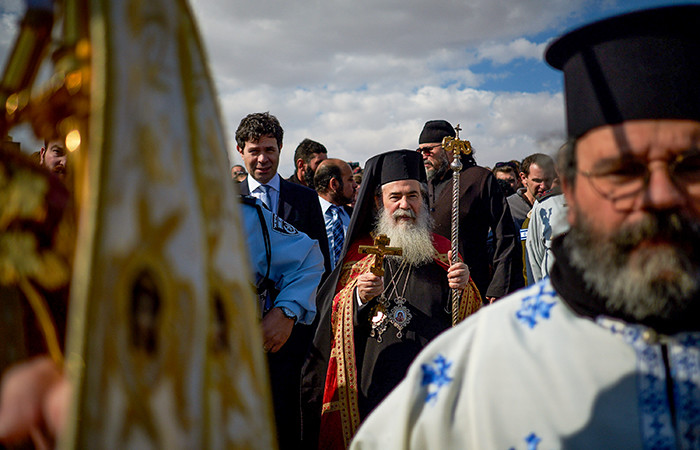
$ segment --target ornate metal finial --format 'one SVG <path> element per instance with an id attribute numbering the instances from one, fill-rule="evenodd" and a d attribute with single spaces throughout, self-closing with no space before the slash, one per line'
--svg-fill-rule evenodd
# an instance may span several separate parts
<path id="1" fill-rule="evenodd" d="M 446 151 L 451 151 L 454 157 L 450 167 L 454 171 L 461 171 L 462 167 L 461 158 L 457 157 L 463 154 L 468 155 L 472 153 L 472 148 L 470 142 L 466 140 L 461 140 L 459 137 L 459 133 L 462 129 L 459 124 L 455 127 L 456 137 L 447 136 L 443 137 L 442 146 Z"/>

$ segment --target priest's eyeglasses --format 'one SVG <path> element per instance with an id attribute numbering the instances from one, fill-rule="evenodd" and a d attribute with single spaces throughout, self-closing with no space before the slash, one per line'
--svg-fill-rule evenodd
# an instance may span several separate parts
<path id="1" fill-rule="evenodd" d="M 420 147 L 416 150 L 422 154 L 425 153 L 435 153 L 438 149 L 442 148 L 442 144 L 435 144 L 437 145 Z"/>
<path id="2" fill-rule="evenodd" d="M 587 178 L 596 192 L 603 197 L 612 202 L 616 209 L 622 211 L 630 211 L 636 208 L 638 197 L 647 187 L 650 179 L 651 171 L 647 162 L 633 158 L 623 158 L 609 164 L 609 166 L 592 171 L 577 170 L 578 173 Z M 700 199 L 700 149 L 692 149 L 678 155 L 673 159 L 665 164 L 670 178 L 678 189 L 690 197 L 696 199 Z"/>

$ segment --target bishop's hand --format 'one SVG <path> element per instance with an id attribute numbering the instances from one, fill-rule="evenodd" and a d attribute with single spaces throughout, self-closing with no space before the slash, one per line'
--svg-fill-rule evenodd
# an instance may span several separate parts
<path id="1" fill-rule="evenodd" d="M 384 290 L 384 286 L 383 277 L 378 276 L 370 272 L 368 272 L 357 277 L 357 293 L 360 300 L 363 304 L 366 303 L 373 298 L 381 295 Z"/>
<path id="2" fill-rule="evenodd" d="M 447 274 L 449 287 L 452 289 L 465 289 L 469 280 L 470 272 L 468 266 L 464 263 L 460 261 L 450 266 Z M 449 260 L 452 260 L 452 252 L 449 250 L 448 255 Z"/>

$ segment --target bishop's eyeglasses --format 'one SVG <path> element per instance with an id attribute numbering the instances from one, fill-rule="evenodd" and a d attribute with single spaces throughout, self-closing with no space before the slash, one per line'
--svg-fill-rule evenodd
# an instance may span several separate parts
<path id="1" fill-rule="evenodd" d="M 605 162 L 603 166 L 591 171 L 576 170 L 578 173 L 587 178 L 596 192 L 603 197 L 612 202 L 616 209 L 622 211 L 630 211 L 634 209 L 641 193 L 647 188 L 652 173 L 648 162 L 632 157 L 624 157 L 614 161 Z M 678 155 L 669 161 L 665 162 L 667 173 L 677 188 L 690 197 L 696 199 L 700 199 L 700 149 L 691 149 Z"/>

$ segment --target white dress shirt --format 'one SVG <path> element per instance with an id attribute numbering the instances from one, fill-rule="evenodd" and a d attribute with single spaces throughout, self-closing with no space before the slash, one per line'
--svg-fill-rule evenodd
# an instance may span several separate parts
<path id="1" fill-rule="evenodd" d="M 270 187 L 269 194 L 271 205 L 268 205 L 271 211 L 277 213 L 278 209 L 280 190 L 280 177 L 277 172 L 274 176 L 266 185 Z M 260 188 L 261 184 L 251 176 L 247 177 L 250 193 L 249 194 L 263 202 L 264 193 L 262 189 Z"/>

